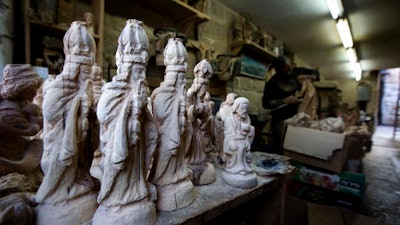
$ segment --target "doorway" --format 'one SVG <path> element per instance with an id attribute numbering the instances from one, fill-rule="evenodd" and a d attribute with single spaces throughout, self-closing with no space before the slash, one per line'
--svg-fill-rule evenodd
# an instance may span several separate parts
<path id="1" fill-rule="evenodd" d="M 397 108 L 399 107 L 398 103 L 400 86 L 400 68 L 394 68 L 392 69 L 388 69 L 380 71 L 379 82 L 379 93 L 380 99 L 379 97 L 378 124 L 381 125 L 390 126 L 394 126 L 396 118 Z"/>

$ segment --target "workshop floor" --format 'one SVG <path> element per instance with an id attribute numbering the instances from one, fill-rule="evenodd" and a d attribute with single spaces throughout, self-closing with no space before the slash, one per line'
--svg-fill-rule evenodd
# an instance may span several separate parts
<path id="1" fill-rule="evenodd" d="M 366 154 L 363 160 L 364 170 L 367 184 L 363 200 L 363 209 L 367 215 L 376 217 L 378 223 L 382 225 L 400 225 L 400 131 L 394 139 L 393 134 L 393 127 L 387 126 L 378 126 L 373 136 L 373 145 L 371 151 Z"/>

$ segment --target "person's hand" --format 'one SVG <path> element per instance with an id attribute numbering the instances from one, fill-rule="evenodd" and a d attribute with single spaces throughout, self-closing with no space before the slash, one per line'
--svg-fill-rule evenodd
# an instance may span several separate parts
<path id="1" fill-rule="evenodd" d="M 283 99 L 283 102 L 286 104 L 294 104 L 298 102 L 299 100 L 296 96 L 292 95 L 290 96 L 289 96 Z"/>

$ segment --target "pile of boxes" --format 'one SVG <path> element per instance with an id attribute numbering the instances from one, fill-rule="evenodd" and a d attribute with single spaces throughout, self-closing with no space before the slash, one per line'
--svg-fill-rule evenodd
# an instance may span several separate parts
<path id="1" fill-rule="evenodd" d="M 283 143 L 284 155 L 290 157 L 293 165 L 297 168 L 297 173 L 288 181 L 287 194 L 309 201 L 324 204 L 332 204 L 355 209 L 359 207 L 361 203 L 365 186 L 365 176 L 361 171 L 362 158 L 365 151 L 366 136 L 348 135 L 345 133 L 337 133 L 329 132 L 302 127 L 296 127 L 289 124 L 286 129 L 285 137 Z"/>

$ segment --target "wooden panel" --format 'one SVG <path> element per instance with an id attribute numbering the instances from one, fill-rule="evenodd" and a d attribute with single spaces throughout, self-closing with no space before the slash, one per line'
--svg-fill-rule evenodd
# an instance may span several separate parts
<path id="1" fill-rule="evenodd" d="M 340 208 L 332 206 L 328 206 L 309 203 L 308 206 L 308 217 L 309 225 L 346 225 L 343 220 L 343 217 Z"/>
<path id="2" fill-rule="evenodd" d="M 378 225 L 375 218 L 366 216 L 364 215 L 358 214 L 346 209 L 341 209 L 342 211 L 343 216 L 345 220 L 345 223 L 350 225 Z"/>

